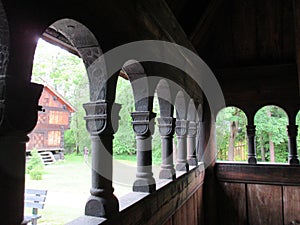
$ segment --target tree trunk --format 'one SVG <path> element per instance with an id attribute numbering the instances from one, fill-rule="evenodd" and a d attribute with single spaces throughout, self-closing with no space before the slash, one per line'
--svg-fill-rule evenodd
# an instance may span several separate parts
<path id="1" fill-rule="evenodd" d="M 275 157 L 274 142 L 272 140 L 272 133 L 270 133 L 268 134 L 269 138 L 269 142 L 270 154 L 270 160 L 271 162 L 275 162 Z M 267 113 L 270 118 L 272 115 L 269 107 Z"/>
<path id="2" fill-rule="evenodd" d="M 265 161 L 265 152 L 263 138 L 264 137 L 260 136 L 260 140 L 261 150 L 261 159 L 264 163 Z"/>
<path id="3" fill-rule="evenodd" d="M 234 147 L 235 139 L 237 131 L 237 126 L 235 121 L 232 121 L 230 125 L 230 135 L 229 144 L 228 155 L 228 159 L 229 161 L 233 161 L 234 159 Z"/>
<path id="4" fill-rule="evenodd" d="M 75 130 L 76 134 L 75 133 L 76 137 L 75 135 L 76 138 L 76 155 L 79 155 L 80 151 L 79 146 L 79 124 L 77 114 L 75 118 L 75 122 L 76 126 L 75 124 L 76 128 Z"/>
<path id="5" fill-rule="evenodd" d="M 270 153 L 270 160 L 271 162 L 275 162 L 275 156 L 274 143 L 271 139 L 271 134 L 269 134 L 269 139 Z"/>

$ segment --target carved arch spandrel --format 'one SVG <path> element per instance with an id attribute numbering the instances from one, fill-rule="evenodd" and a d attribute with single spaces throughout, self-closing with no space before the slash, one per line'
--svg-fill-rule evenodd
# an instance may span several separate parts
<path id="1" fill-rule="evenodd" d="M 86 68 L 90 86 L 90 100 L 92 101 L 103 100 L 107 99 L 107 88 L 106 86 L 108 77 L 107 76 L 107 72 L 105 62 L 102 57 L 103 53 L 97 40 L 93 33 L 84 25 L 72 19 L 61 19 L 52 24 L 50 27 L 55 30 L 64 35 L 70 42 L 78 52 L 83 61 Z"/>

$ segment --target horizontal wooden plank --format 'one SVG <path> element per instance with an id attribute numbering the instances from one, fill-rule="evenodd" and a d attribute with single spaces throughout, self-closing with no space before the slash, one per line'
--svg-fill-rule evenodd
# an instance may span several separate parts
<path id="1" fill-rule="evenodd" d="M 46 195 L 47 194 L 47 190 L 35 189 L 25 189 L 25 194 L 29 194 L 42 195 Z"/>
<path id="2" fill-rule="evenodd" d="M 44 207 L 44 202 L 39 203 L 33 202 L 25 202 L 25 207 L 30 208 L 34 208 L 43 209 Z"/>
<path id="3" fill-rule="evenodd" d="M 25 201 L 28 202 L 45 202 L 46 197 L 44 196 L 29 195 L 25 195 Z"/>
<path id="4" fill-rule="evenodd" d="M 281 164 L 277 165 L 271 164 L 262 164 L 252 165 L 244 163 L 215 163 L 215 172 L 216 176 L 219 181 L 228 182 L 237 182 L 259 184 L 272 184 L 287 185 L 291 185 L 300 186 L 300 166 L 283 165 Z"/>

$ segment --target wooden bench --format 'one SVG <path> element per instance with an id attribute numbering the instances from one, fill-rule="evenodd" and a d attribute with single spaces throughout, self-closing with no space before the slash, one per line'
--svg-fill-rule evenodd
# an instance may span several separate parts
<path id="1" fill-rule="evenodd" d="M 32 208 L 32 214 L 30 215 L 26 215 L 24 216 L 23 225 L 30 223 L 33 225 L 36 225 L 39 218 L 41 218 L 41 215 L 38 215 L 38 209 L 43 209 L 44 207 L 46 197 L 47 193 L 47 190 L 30 189 L 26 189 L 25 192 L 24 200 L 25 208 Z"/>

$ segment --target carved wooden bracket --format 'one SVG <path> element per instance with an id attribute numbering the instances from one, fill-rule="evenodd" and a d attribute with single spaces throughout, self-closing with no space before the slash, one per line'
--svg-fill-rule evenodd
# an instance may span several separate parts
<path id="1" fill-rule="evenodd" d="M 10 78 L 4 76 L 0 76 L 0 132 L 14 132 L 29 133 L 35 126 L 37 121 L 39 108 L 38 103 L 40 97 L 43 89 L 43 85 L 33 83 L 16 81 Z"/>
<path id="2" fill-rule="evenodd" d="M 196 138 L 195 137 L 197 133 L 197 123 L 192 121 L 189 122 L 188 133 L 188 137 L 192 138 Z"/>
<path id="3" fill-rule="evenodd" d="M 173 136 L 175 132 L 175 126 L 176 118 L 170 117 L 163 117 L 156 119 L 158 120 L 158 124 L 159 130 L 161 136 Z"/>
<path id="4" fill-rule="evenodd" d="M 298 133 L 298 125 L 287 125 L 287 133 L 289 138 L 296 138 Z"/>
<path id="5" fill-rule="evenodd" d="M 246 126 L 247 130 L 247 136 L 250 137 L 254 137 L 255 135 L 256 128 L 255 130 L 255 127 L 257 126 L 252 125 L 248 125 Z"/>
<path id="6" fill-rule="evenodd" d="M 188 132 L 188 129 L 189 121 L 185 120 L 176 120 L 176 129 L 175 127 L 176 134 L 177 136 L 182 137 L 186 136 Z"/>
<path id="7" fill-rule="evenodd" d="M 118 115 L 121 108 L 121 105 L 116 103 L 112 104 L 104 101 L 94 101 L 96 102 L 91 102 L 83 104 L 83 106 L 86 112 L 86 116 L 84 118 L 86 121 L 86 127 L 89 133 L 93 136 L 110 134 L 110 135 L 114 134 L 117 130 L 118 126 L 119 117 Z"/>
<path id="8" fill-rule="evenodd" d="M 139 111 L 137 112 L 133 112 L 132 111 L 131 116 L 133 120 L 132 125 L 133 125 L 133 129 L 136 135 L 141 136 L 150 136 L 153 132 L 154 134 L 154 123 L 152 119 L 155 118 L 156 115 L 157 114 L 149 111 Z"/>

